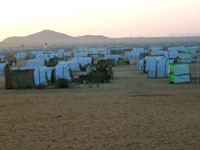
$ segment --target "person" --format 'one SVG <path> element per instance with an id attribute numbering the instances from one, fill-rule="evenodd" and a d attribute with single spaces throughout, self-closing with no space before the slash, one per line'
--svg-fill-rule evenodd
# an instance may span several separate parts
<path id="1" fill-rule="evenodd" d="M 17 66 L 17 60 L 15 56 L 14 61 L 15 66 Z"/>
<path id="2" fill-rule="evenodd" d="M 80 63 L 79 65 L 80 71 L 83 71 L 82 65 Z"/>
<path id="3" fill-rule="evenodd" d="M 55 70 L 53 69 L 51 73 L 51 82 L 54 86 L 55 82 Z"/>
<path id="4" fill-rule="evenodd" d="M 91 73 L 91 67 L 88 63 L 86 70 L 86 73 L 87 75 Z"/>

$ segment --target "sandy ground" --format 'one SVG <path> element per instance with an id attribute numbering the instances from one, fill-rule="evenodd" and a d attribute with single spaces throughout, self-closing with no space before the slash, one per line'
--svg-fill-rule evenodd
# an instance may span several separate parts
<path id="1" fill-rule="evenodd" d="M 115 79 L 109 84 L 101 84 L 99 88 L 94 85 L 92 89 L 84 85 L 80 88 L 66 89 L 23 90 L 4 90 L 4 84 L 3 77 L 0 77 L 0 149 L 3 150 L 152 150 L 200 150 L 200 88 L 197 89 L 195 83 L 185 84 L 169 84 L 167 79 L 148 79 L 146 75 L 140 75 L 135 66 L 131 66 L 115 67 Z"/>

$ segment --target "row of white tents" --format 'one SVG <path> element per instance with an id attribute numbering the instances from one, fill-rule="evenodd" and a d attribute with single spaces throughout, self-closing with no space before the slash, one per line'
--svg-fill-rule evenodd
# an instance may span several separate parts
<path id="1" fill-rule="evenodd" d="M 70 61 L 62 61 L 58 63 L 55 67 L 48 67 L 44 66 L 44 59 L 36 59 L 28 60 L 26 66 L 27 67 L 13 67 L 10 69 L 15 70 L 20 70 L 33 69 L 34 71 L 34 81 L 36 86 L 39 85 L 48 85 L 48 81 L 51 81 L 52 73 L 53 69 L 54 71 L 55 80 L 61 79 L 65 79 L 69 81 L 72 81 L 72 77 L 70 73 L 70 69 L 72 71 L 80 71 L 80 64 L 83 66 L 85 66 L 92 63 L 92 58 L 90 57 L 83 57 L 81 58 L 74 58 Z"/>
<path id="2" fill-rule="evenodd" d="M 138 62 L 138 69 L 140 72 L 144 72 L 148 73 L 148 77 L 151 78 L 167 78 L 169 77 L 170 82 L 173 81 L 173 83 L 191 82 L 190 81 L 190 72 L 189 65 L 192 61 L 196 61 L 195 57 L 198 50 L 199 50 L 198 47 L 192 47 L 188 48 L 182 47 L 172 47 L 174 48 L 169 48 L 168 51 L 158 50 L 160 49 L 154 50 L 152 50 L 151 55 L 153 56 L 146 56 L 145 59 L 140 59 Z"/>
<path id="3" fill-rule="evenodd" d="M 148 56 L 144 58 L 146 59 L 144 60 L 139 60 L 138 65 L 138 69 L 140 72 L 144 72 L 148 73 L 148 77 L 151 78 L 165 78 L 169 76 L 168 72 L 169 64 L 174 62 L 172 61 L 174 60 L 169 60 L 166 58 L 161 56 L 157 57 L 153 56 L 155 57 Z"/>

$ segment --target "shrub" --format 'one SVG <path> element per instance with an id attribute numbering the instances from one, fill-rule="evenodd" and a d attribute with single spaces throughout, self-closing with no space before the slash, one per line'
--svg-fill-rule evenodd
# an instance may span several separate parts
<path id="1" fill-rule="evenodd" d="M 69 81 L 65 79 L 58 79 L 56 82 L 56 88 L 69 88 Z"/>
<path id="2" fill-rule="evenodd" d="M 41 84 L 38 85 L 34 87 L 37 89 L 45 89 L 47 87 L 45 85 Z"/>

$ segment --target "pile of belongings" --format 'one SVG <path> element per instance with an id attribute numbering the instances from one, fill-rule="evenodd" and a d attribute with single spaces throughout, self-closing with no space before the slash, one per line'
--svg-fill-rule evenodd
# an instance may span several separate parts
<path id="1" fill-rule="evenodd" d="M 128 59 L 124 58 L 119 58 L 117 64 L 118 65 L 126 65 L 130 64 Z"/>
<path id="2" fill-rule="evenodd" d="M 112 60 L 112 58 L 115 62 L 115 65 L 117 65 L 117 63 L 120 57 L 120 55 L 108 55 L 103 58 L 106 60 Z"/>

